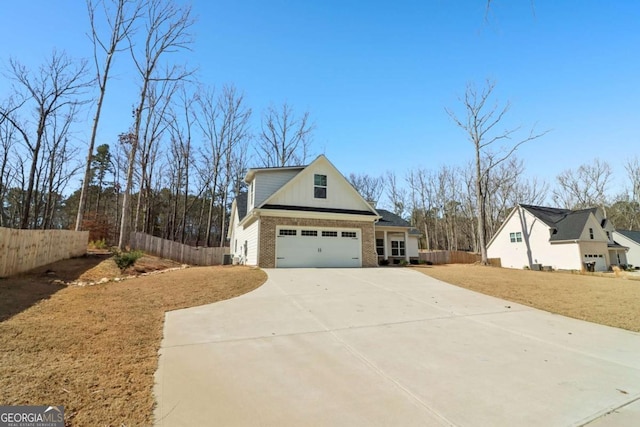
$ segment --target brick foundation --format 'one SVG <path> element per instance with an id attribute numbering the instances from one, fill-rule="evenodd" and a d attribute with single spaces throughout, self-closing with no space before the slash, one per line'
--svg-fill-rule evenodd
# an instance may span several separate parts
<path id="1" fill-rule="evenodd" d="M 369 222 L 331 220 L 308 219 L 277 217 L 268 217 L 264 216 L 260 218 L 259 239 L 259 256 L 258 265 L 263 268 L 275 268 L 276 251 L 275 247 L 276 237 L 276 226 L 297 226 L 320 227 L 351 228 L 356 228 L 361 230 L 362 250 L 361 258 L 363 267 L 375 267 L 378 265 L 375 244 L 375 237 L 374 224 Z"/>

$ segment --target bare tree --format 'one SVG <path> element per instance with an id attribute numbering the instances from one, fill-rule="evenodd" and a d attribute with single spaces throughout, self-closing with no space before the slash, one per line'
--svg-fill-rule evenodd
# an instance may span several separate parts
<path id="1" fill-rule="evenodd" d="M 172 118 L 169 111 L 171 102 L 176 92 L 181 85 L 174 81 L 164 80 L 160 81 L 151 81 L 148 87 L 147 107 L 143 116 L 143 122 L 138 145 L 139 151 L 139 171 L 140 176 L 137 203 L 135 211 L 134 230 L 138 232 L 139 226 L 145 232 L 149 232 L 149 220 L 148 216 L 151 196 L 152 181 L 155 163 L 158 156 L 159 144 L 162 136 L 170 125 L 175 122 L 175 113 Z M 139 223 L 141 209 L 144 213 L 142 224 Z"/>
<path id="2" fill-rule="evenodd" d="M 309 119 L 309 112 L 304 112 L 301 117 L 296 117 L 293 108 L 285 102 L 279 109 L 272 105 L 263 113 L 260 136 L 255 150 L 264 167 L 279 167 L 305 164 L 310 153 L 311 136 L 315 126 Z"/>
<path id="3" fill-rule="evenodd" d="M 51 56 L 44 65 L 40 66 L 37 74 L 33 73 L 24 65 L 14 59 L 10 59 L 8 76 L 18 87 L 19 98 L 7 108 L 0 109 L 0 119 L 5 119 L 13 126 L 20 135 L 29 153 L 31 162 L 25 196 L 21 222 L 21 228 L 28 228 L 30 220 L 30 212 L 36 181 L 36 173 L 44 140 L 45 130 L 53 116 L 59 114 L 64 115 L 66 111 L 72 111 L 81 103 L 78 98 L 89 84 L 86 78 L 86 61 L 74 61 L 65 54 L 54 51 Z M 33 121 L 21 120 L 17 113 L 22 109 L 28 109 L 34 112 Z"/>
<path id="4" fill-rule="evenodd" d="M 4 202 L 9 189 L 12 186 L 14 170 L 10 162 L 12 155 L 13 146 L 15 143 L 15 128 L 6 120 L 0 119 L 0 203 L 0 227 L 5 227 L 8 219 L 8 215 L 5 211 L 5 204 Z"/>
<path id="5" fill-rule="evenodd" d="M 432 236 L 430 232 L 435 203 L 435 176 L 432 172 L 422 169 L 410 170 L 405 178 L 408 185 L 409 185 L 412 209 L 412 222 L 417 226 L 421 225 L 421 229 L 424 233 L 425 249 L 430 250 L 433 248 L 432 243 Z"/>
<path id="6" fill-rule="evenodd" d="M 553 192 L 553 200 L 558 205 L 570 209 L 578 209 L 599 206 L 605 207 L 607 203 L 607 194 L 612 175 L 611 166 L 605 161 L 596 159 L 589 164 L 580 165 L 577 169 L 568 169 L 564 171 L 557 176 L 557 186 Z"/>
<path id="7" fill-rule="evenodd" d="M 629 190 L 631 200 L 639 204 L 640 204 L 640 160 L 637 156 L 627 160 L 624 166 L 626 171 L 629 182 L 631 188 Z"/>
<path id="8" fill-rule="evenodd" d="M 99 0 L 95 3 L 91 0 L 87 0 L 87 6 L 91 30 L 90 36 L 93 47 L 93 60 L 97 76 L 96 80 L 99 90 L 96 108 L 94 115 L 91 136 L 89 142 L 88 152 L 82 184 L 75 227 L 76 232 L 81 229 L 90 178 L 92 159 L 101 113 L 112 63 L 115 54 L 121 50 L 119 47 L 132 31 L 133 24 L 140 15 L 142 6 L 138 0 Z M 100 5 L 110 31 L 109 40 L 103 40 L 98 31 L 98 26 L 96 14 Z"/>
<path id="9" fill-rule="evenodd" d="M 384 176 L 375 176 L 364 173 L 360 174 L 351 173 L 348 177 L 348 180 L 351 184 L 360 194 L 366 201 L 376 203 L 378 202 L 385 188 Z"/>
<path id="10" fill-rule="evenodd" d="M 404 217 L 408 206 L 406 189 L 401 186 L 397 179 L 395 172 L 388 171 L 386 174 L 386 193 L 393 212 L 400 217 Z"/>
<path id="11" fill-rule="evenodd" d="M 202 154 L 203 162 L 202 175 L 208 176 L 209 188 L 209 201 L 205 239 L 206 245 L 211 247 L 214 212 L 217 208 L 220 214 L 216 217 L 219 223 L 219 242 L 221 247 L 224 243 L 227 218 L 226 209 L 230 193 L 234 191 L 236 178 L 234 172 L 234 166 L 238 159 L 242 159 L 241 163 L 244 165 L 245 155 L 240 153 L 246 151 L 246 143 L 250 137 L 249 128 L 249 121 L 252 110 L 245 105 L 244 94 L 240 92 L 232 85 L 225 85 L 217 96 L 214 90 L 201 89 L 197 99 L 200 110 L 200 114 L 197 120 L 206 144 Z"/>
<path id="12" fill-rule="evenodd" d="M 179 7 L 170 0 L 150 0 L 146 6 L 146 33 L 141 52 L 136 52 L 130 40 L 130 46 L 133 60 L 141 81 L 141 85 L 137 105 L 134 110 L 133 137 L 131 141 L 123 202 L 119 241 L 118 246 L 121 250 L 129 239 L 130 216 L 128 215 L 135 163 L 140 137 L 143 110 L 147 107 L 148 85 L 153 81 L 172 80 L 177 81 L 186 79 L 191 74 L 178 66 L 168 67 L 164 71 L 159 71 L 161 66 L 160 61 L 167 54 L 184 49 L 188 49 L 192 39 L 188 31 L 193 24 L 190 7 Z M 130 34 L 126 36 L 130 39 Z"/>
<path id="13" fill-rule="evenodd" d="M 487 239 L 486 230 L 486 194 L 485 181 L 491 170 L 507 159 L 524 143 L 541 137 L 549 131 L 537 133 L 533 127 L 525 137 L 516 137 L 520 127 L 496 131 L 497 125 L 501 123 L 510 108 L 509 102 L 502 106 L 495 102 L 490 104 L 492 94 L 495 88 L 495 83 L 487 80 L 483 88 L 478 90 L 474 84 L 468 84 L 463 98 L 460 98 L 466 116 L 462 119 L 450 109 L 445 109 L 456 125 L 465 132 L 475 151 L 475 187 L 477 203 L 478 241 L 483 265 L 488 263 L 486 244 Z M 491 153 L 494 143 L 512 141 L 509 145 L 501 147 L 496 151 Z M 486 160 L 483 165 L 483 157 Z"/>

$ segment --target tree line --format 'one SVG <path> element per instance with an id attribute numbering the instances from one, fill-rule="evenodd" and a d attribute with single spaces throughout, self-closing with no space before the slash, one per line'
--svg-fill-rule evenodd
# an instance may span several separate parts
<path id="1" fill-rule="evenodd" d="M 251 155 L 267 167 L 307 161 L 313 127 L 308 112 L 297 113 L 288 103 L 273 104 L 261 113 L 260 130 L 251 129 L 250 122 L 253 111 L 246 103 L 244 93 L 231 83 L 215 89 L 198 82 L 193 70 L 177 62 L 176 52 L 188 50 L 193 41 L 190 31 L 194 22 L 190 7 L 167 0 L 87 0 L 87 12 L 90 39 L 93 47 L 91 60 L 70 58 L 65 52 L 54 50 L 38 69 L 30 69 L 17 58 L 10 58 L 4 74 L 12 83 L 11 91 L 0 100 L 0 226 L 20 228 L 69 228 L 90 230 L 92 239 L 104 239 L 121 247 L 126 245 L 130 231 L 140 231 L 191 244 L 217 246 L 225 243 L 230 203 L 242 189 L 242 180 Z M 109 101 L 109 83 L 115 61 L 127 59 L 138 86 L 137 95 L 130 100 L 133 106 L 131 123 L 122 123 L 123 131 L 109 143 L 97 144 L 103 108 Z M 74 131 L 88 110 L 93 118 L 85 162 Z M 82 180 L 78 189 L 69 189 L 78 175 Z"/>
<path id="2" fill-rule="evenodd" d="M 87 0 L 88 33 L 93 47 L 90 60 L 70 58 L 65 52 L 54 50 L 38 68 L 29 69 L 16 58 L 10 58 L 3 74 L 12 84 L 10 92 L 0 97 L 0 226 L 19 228 L 60 228 L 90 231 L 92 240 L 104 239 L 123 248 L 131 231 L 138 231 L 185 243 L 208 246 L 224 246 L 232 200 L 244 190 L 242 179 L 248 166 L 284 166 L 305 164 L 312 154 L 315 124 L 307 111 L 298 112 L 288 103 L 273 104 L 260 113 L 257 127 L 252 125 L 254 113 L 241 90 L 230 83 L 216 88 L 198 82 L 192 69 L 178 63 L 177 52 L 187 51 L 194 41 L 190 31 L 194 22 L 190 8 L 170 0 Z M 602 206 L 617 227 L 629 229 L 640 228 L 640 169 L 637 157 L 625 160 L 628 187 L 618 194 L 611 194 L 612 171 L 610 165 L 600 159 L 560 173 L 553 184 L 526 178 L 524 161 L 516 156 L 518 147 L 542 137 L 548 132 L 517 128 L 498 130 L 510 108 L 509 103 L 499 104 L 494 99 L 495 82 L 487 81 L 480 85 L 469 84 L 456 107 L 445 110 L 468 141 L 473 160 L 467 165 L 412 169 L 401 175 L 390 171 L 382 175 L 352 174 L 347 178 L 362 195 L 408 220 L 422 232 L 422 248 L 480 251 L 486 261 L 486 244 L 516 203 L 549 204 L 570 209 Z M 125 61 L 139 88 L 131 99 L 131 119 L 110 142 L 98 144 L 103 108 L 109 101 L 110 81 L 114 63 Z M 76 134 L 82 115 L 92 116 L 90 138 L 78 142 Z"/>

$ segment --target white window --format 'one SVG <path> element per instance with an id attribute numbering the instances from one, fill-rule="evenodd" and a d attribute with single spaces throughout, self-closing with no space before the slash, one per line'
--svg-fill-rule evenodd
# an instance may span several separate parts
<path id="1" fill-rule="evenodd" d="M 510 241 L 511 243 L 522 242 L 522 236 L 521 232 L 513 232 L 515 233 L 510 233 Z"/>
<path id="2" fill-rule="evenodd" d="M 327 198 L 327 176 L 319 174 L 314 174 L 314 198 L 318 198 L 325 199 Z"/>
<path id="3" fill-rule="evenodd" d="M 315 230 L 301 230 L 301 236 L 317 236 L 318 234 L 319 233 Z"/>
<path id="4" fill-rule="evenodd" d="M 291 229 L 280 229 L 279 234 L 281 236 L 296 236 L 297 234 L 297 230 Z"/>
<path id="5" fill-rule="evenodd" d="M 322 237 L 336 237 L 338 236 L 338 232 L 336 231 L 322 231 Z"/>
<path id="6" fill-rule="evenodd" d="M 341 231 L 341 236 L 344 237 L 351 238 L 355 238 L 357 237 L 357 233 L 355 232 L 347 232 L 343 231 L 342 233 Z"/>
<path id="7" fill-rule="evenodd" d="M 404 241 L 400 241 L 392 240 L 391 243 L 391 255 L 394 256 L 405 256 L 405 243 Z"/>

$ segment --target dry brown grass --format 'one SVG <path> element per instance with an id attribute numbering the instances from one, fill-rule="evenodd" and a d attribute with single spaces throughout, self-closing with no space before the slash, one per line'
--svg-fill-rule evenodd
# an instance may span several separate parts
<path id="1" fill-rule="evenodd" d="M 448 283 L 493 296 L 563 315 L 592 322 L 640 332 L 640 281 L 626 279 L 622 277 L 607 277 L 554 272 L 541 272 L 472 265 L 452 264 L 440 266 L 419 267 L 418 271 Z"/>
<path id="2" fill-rule="evenodd" d="M 165 311 L 205 304 L 241 295 L 258 287 L 267 279 L 265 273 L 257 269 L 230 267 L 197 267 L 123 281 L 85 287 L 69 287 L 51 284 L 51 274 L 44 271 L 0 281 L 0 381 L 0 403 L 12 405 L 64 405 L 66 422 L 71 425 L 151 425 L 154 404 L 152 391 L 157 364 Z M 67 275 L 66 280 L 75 280 L 101 263 L 90 260 Z M 56 277 L 62 277 L 64 268 L 57 265 L 54 270 Z M 68 262 L 82 265 L 82 258 Z M 104 276 L 107 267 L 96 276 Z"/>

